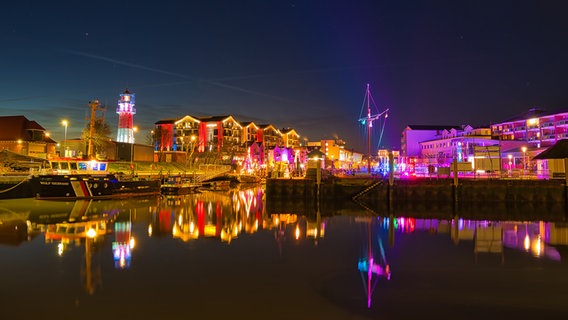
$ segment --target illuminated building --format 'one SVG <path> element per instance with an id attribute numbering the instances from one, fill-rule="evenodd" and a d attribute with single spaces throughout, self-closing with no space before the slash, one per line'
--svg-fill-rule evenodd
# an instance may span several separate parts
<path id="1" fill-rule="evenodd" d="M 285 128 L 281 130 L 280 131 L 282 136 L 282 140 L 283 146 L 288 147 L 299 147 L 300 143 L 300 136 L 294 129 L 290 128 Z"/>
<path id="2" fill-rule="evenodd" d="M 262 143 L 265 148 L 266 149 L 280 145 L 282 145 L 282 136 L 281 132 L 277 128 L 270 124 L 262 124 L 264 125 L 259 125 L 259 129 L 257 135 L 257 141 Z"/>
<path id="3" fill-rule="evenodd" d="M 199 133 L 199 139 L 200 143 L 198 147 L 199 152 L 212 151 L 220 152 L 223 147 L 227 148 L 236 149 L 240 146 L 240 139 L 242 126 L 230 115 L 228 116 L 216 116 L 199 118 L 200 122 Z"/>
<path id="4" fill-rule="evenodd" d="M 130 143 L 134 143 L 133 115 L 136 113 L 136 109 L 134 108 L 135 102 L 135 95 L 130 93 L 127 89 L 121 96 L 120 94 L 120 99 L 118 102 L 118 107 L 116 111 L 119 116 L 119 120 L 117 134 L 117 142 Z"/>
<path id="5" fill-rule="evenodd" d="M 221 160 L 229 161 L 234 160 L 240 163 L 249 162 L 255 166 L 264 164 L 270 152 L 276 148 L 300 148 L 300 136 L 295 129 L 287 128 L 281 131 L 271 124 L 258 125 L 253 122 L 239 122 L 230 115 L 224 116 L 195 117 L 187 115 L 177 119 L 165 119 L 155 122 L 155 127 L 152 134 L 156 161 L 179 162 L 188 158 L 188 153 L 195 154 L 196 161 L 202 153 L 211 152 L 225 152 L 233 155 L 233 159 L 225 158 Z"/>
<path id="6" fill-rule="evenodd" d="M 401 144 L 401 156 L 408 156 L 421 157 L 421 152 L 420 143 L 424 141 L 433 140 L 441 136 L 444 131 L 457 130 L 462 130 L 462 126 L 448 126 L 426 125 L 409 125 L 402 131 Z"/>
<path id="7" fill-rule="evenodd" d="M 526 112 L 501 122 L 497 123 L 491 125 L 491 130 L 493 135 L 502 141 L 521 141 L 525 142 L 529 148 L 537 148 L 555 145 L 556 141 L 568 138 L 568 111 L 564 110 L 555 112 L 548 112 L 539 108 L 532 108 Z"/>
<path id="8" fill-rule="evenodd" d="M 490 130 L 487 128 L 477 128 L 475 129 L 470 126 L 463 127 L 465 128 L 444 130 L 434 138 L 425 141 L 419 142 L 420 150 L 420 156 L 425 163 L 436 164 L 445 164 L 449 163 L 455 159 L 459 162 L 468 162 L 474 153 L 474 146 L 489 146 L 498 145 L 499 141 L 495 140 L 491 140 Z"/>

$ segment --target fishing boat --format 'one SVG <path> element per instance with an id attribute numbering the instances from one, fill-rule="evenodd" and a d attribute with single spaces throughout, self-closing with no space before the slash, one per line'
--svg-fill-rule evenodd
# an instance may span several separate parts
<path id="1" fill-rule="evenodd" d="M 124 198 L 153 195 L 160 193 L 160 181 L 156 179 L 140 177 L 132 175 L 118 175 L 112 174 L 107 171 L 108 163 L 94 160 L 87 161 L 75 160 L 59 160 L 55 161 L 50 161 L 48 167 L 41 170 L 36 174 L 32 175 L 29 180 L 33 196 L 38 199 L 66 200 L 69 199 L 99 199 Z"/>
<path id="2" fill-rule="evenodd" d="M 164 182 L 161 186 L 161 193 L 164 195 L 181 195 L 196 192 L 199 187 L 201 187 L 201 184 L 192 182 L 180 176 L 169 176 Z"/>

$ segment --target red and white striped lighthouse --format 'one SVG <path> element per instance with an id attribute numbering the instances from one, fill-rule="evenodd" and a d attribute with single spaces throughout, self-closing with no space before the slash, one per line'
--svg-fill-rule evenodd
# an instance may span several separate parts
<path id="1" fill-rule="evenodd" d="M 117 136 L 117 142 L 134 143 L 133 116 L 136 112 L 135 105 L 135 94 L 131 93 L 126 89 L 124 93 L 120 95 L 120 100 L 118 101 L 118 105 L 117 112 L 119 116 Z"/>

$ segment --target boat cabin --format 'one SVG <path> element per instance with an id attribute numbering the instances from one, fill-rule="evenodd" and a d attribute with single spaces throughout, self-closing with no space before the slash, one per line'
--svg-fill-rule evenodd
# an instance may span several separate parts
<path id="1" fill-rule="evenodd" d="M 106 174 L 108 169 L 108 163 L 94 160 L 85 161 L 77 160 L 53 160 L 49 161 L 47 170 L 54 174 Z"/>

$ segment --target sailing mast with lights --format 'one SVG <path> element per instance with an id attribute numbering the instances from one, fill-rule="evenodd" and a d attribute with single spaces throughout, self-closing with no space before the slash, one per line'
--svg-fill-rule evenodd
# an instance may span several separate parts
<path id="1" fill-rule="evenodd" d="M 368 173 L 371 173 L 371 133 L 373 126 L 373 121 L 377 121 L 383 116 L 383 121 L 380 134 L 379 141 L 379 145 L 380 145 L 384 131 L 384 127 L 386 122 L 386 118 L 388 118 L 388 114 L 389 108 L 379 113 L 374 101 L 370 92 L 370 87 L 367 83 L 366 91 L 359 119 L 358 120 L 365 128 L 367 132 L 368 157 L 367 161 L 368 167 Z M 366 116 L 362 117 L 365 111 L 366 111 Z M 371 107 L 375 107 L 373 111 Z M 374 110 L 375 114 L 372 114 Z"/>

